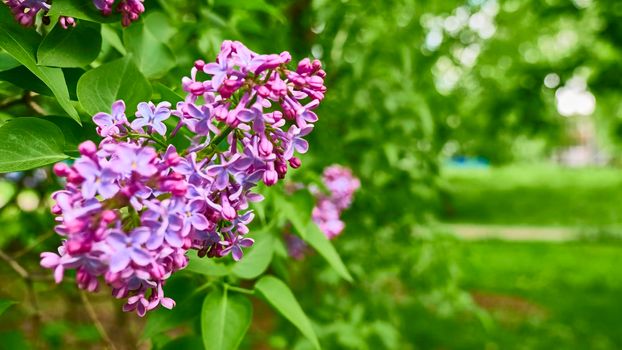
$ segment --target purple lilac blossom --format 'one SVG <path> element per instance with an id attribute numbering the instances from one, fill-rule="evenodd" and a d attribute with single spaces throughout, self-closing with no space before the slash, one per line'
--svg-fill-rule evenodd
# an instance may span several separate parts
<path id="1" fill-rule="evenodd" d="M 98 113 L 92 118 L 102 139 L 98 146 L 89 140 L 78 147 L 81 155 L 71 166 L 64 163 L 55 164 L 54 173 L 66 179 L 66 187 L 52 196 L 57 201 L 52 210 L 58 224 L 54 230 L 65 239 L 56 253 L 41 253 L 41 266 L 54 270 L 55 281 L 60 282 L 66 270 L 75 268 L 78 287 L 91 291 L 98 289 L 101 281 L 112 289 L 113 297 L 127 300 L 122 310 L 135 311 L 140 317 L 160 305 L 171 309 L 175 302 L 164 295 L 164 285 L 171 275 L 188 264 L 188 250 L 196 250 L 199 257 L 222 258 L 230 254 L 235 261 L 243 259 L 244 249 L 252 246 L 255 241 L 247 236 L 254 215 L 249 203 L 264 200 L 255 190 L 260 182 L 271 185 L 284 178 L 289 169 L 300 167 L 301 163 L 293 154 L 307 152 L 308 144 L 304 139 L 317 119 L 309 116 L 323 98 L 326 89 L 322 83 L 325 74 L 319 61 L 302 60 L 295 71 L 286 68 L 292 57 L 286 52 L 276 55 L 259 55 L 238 42 L 224 41 L 216 62 L 208 63 L 198 60 L 181 85 L 188 94 L 171 112 L 169 103 L 140 102 L 135 118 L 127 120 L 124 101 L 114 102 L 110 113 Z M 144 10 L 141 0 L 122 1 L 125 25 Z M 166 141 L 183 128 L 191 144 L 180 152 Z M 169 133 L 163 122 L 170 117 L 178 119 L 176 128 Z M 100 10 L 109 8 L 113 2 L 94 1 Z M 200 70 L 207 74 L 207 81 L 198 80 L 196 73 Z"/>
<path id="2" fill-rule="evenodd" d="M 351 205 L 354 193 L 360 186 L 360 180 L 353 176 L 351 170 L 345 167 L 337 165 L 333 165 L 326 168 L 323 173 L 322 180 L 329 193 L 328 195 L 323 194 L 317 189 L 312 189 L 315 195 L 317 201 L 312 213 L 313 220 L 330 240 L 341 233 L 345 227 L 345 223 L 340 218 L 341 213 Z"/>

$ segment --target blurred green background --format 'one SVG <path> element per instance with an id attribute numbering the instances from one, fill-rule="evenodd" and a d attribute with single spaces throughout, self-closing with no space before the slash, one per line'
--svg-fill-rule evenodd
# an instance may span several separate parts
<path id="1" fill-rule="evenodd" d="M 317 256 L 274 268 L 289 269 L 291 287 L 312 320 L 325 349 L 613 349 L 622 348 L 622 270 L 622 215 L 618 205 L 622 196 L 622 2 L 587 0 L 447 0 L 443 1 L 283 0 L 147 0 L 144 20 L 157 28 L 160 40 L 154 74 L 164 86 L 178 88 L 195 59 L 213 60 L 223 39 L 241 40 L 255 52 L 268 53 L 289 50 L 296 59 L 312 55 L 322 60 L 327 72 L 328 96 L 319 110 L 320 120 L 310 138 L 311 150 L 303 159 L 304 168 L 319 172 L 333 162 L 349 166 L 363 183 L 352 208 L 345 213 L 346 231 L 333 242 L 357 281 L 353 285 L 343 281 Z M 70 282 L 54 286 L 47 272 L 38 268 L 38 253 L 56 246 L 46 196 L 57 185 L 44 171 L 6 175 L 0 183 L 0 246 L 38 277 L 34 282 L 42 317 L 35 315 L 24 283 L 7 264 L 0 265 L 0 295 L 20 302 L 0 317 L 0 348 L 101 349 L 98 331 L 91 325 L 75 288 Z M 102 292 L 91 299 L 105 326 L 123 348 L 185 349 L 197 344 L 189 329 L 175 329 L 165 334 L 149 335 L 149 323 L 119 312 L 120 304 Z M 244 349 L 305 349 L 310 348 L 292 326 L 259 303 Z M 119 55 L 111 32 L 121 36 L 122 28 L 108 25 L 99 62 Z M 18 87 L 1 82 L 0 99 L 8 101 L 24 92 Z M 28 115 L 25 106 L 1 103 L 0 115 Z M 58 108 L 47 97 L 35 96 L 37 102 L 48 109 Z M 172 293 L 185 287 L 183 276 L 169 286 Z M 31 339 L 34 327 L 42 329 L 39 339 Z"/>

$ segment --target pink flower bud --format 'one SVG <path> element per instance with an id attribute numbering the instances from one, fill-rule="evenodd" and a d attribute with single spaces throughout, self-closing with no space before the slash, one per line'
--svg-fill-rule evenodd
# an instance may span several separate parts
<path id="1" fill-rule="evenodd" d="M 301 161 L 300 159 L 296 157 L 291 157 L 293 158 L 290 158 L 288 162 L 289 162 L 290 166 L 295 169 L 299 168 L 301 165 Z"/>
<path id="2" fill-rule="evenodd" d="M 263 179 L 264 183 L 268 186 L 271 186 L 275 184 L 278 180 L 278 174 L 276 171 L 272 170 L 266 170 L 263 175 Z"/>
<path id="3" fill-rule="evenodd" d="M 199 59 L 194 62 L 194 65 L 197 69 L 198 70 L 202 71 L 204 66 L 205 66 L 205 62 L 204 61 Z"/>
<path id="4" fill-rule="evenodd" d="M 70 169 L 68 165 L 64 163 L 56 163 L 53 168 L 53 170 L 56 175 L 60 177 L 65 177 L 69 175 Z"/>
<path id="5" fill-rule="evenodd" d="M 97 147 L 94 142 L 93 142 L 89 140 L 81 143 L 78 148 L 79 152 L 83 155 L 90 157 L 94 155 L 97 151 Z"/>

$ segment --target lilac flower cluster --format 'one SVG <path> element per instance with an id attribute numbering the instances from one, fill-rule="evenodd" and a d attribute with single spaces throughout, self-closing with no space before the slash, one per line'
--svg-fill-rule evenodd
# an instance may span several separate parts
<path id="1" fill-rule="evenodd" d="M 316 197 L 316 203 L 312 211 L 312 219 L 328 239 L 332 239 L 339 235 L 345 227 L 345 223 L 340 218 L 341 213 L 351 205 L 354 193 L 360 188 L 360 181 L 352 173 L 351 169 L 338 165 L 332 165 L 324 169 L 322 181 L 328 191 L 328 195 L 324 193 L 315 185 L 306 186 L 299 183 L 289 184 L 290 189 L 294 191 L 306 188 Z M 301 260 L 304 256 L 307 249 L 307 244 L 297 236 L 287 233 L 284 236 L 288 252 L 291 257 L 297 260 Z"/>
<path id="2" fill-rule="evenodd" d="M 360 182 L 358 178 L 354 177 L 350 169 L 339 165 L 333 165 L 326 168 L 323 173 L 322 180 L 329 192 L 328 196 L 316 189 L 312 189 L 315 195 L 317 201 L 312 213 L 313 220 L 330 240 L 341 233 L 345 227 L 344 223 L 340 218 L 342 211 L 350 207 L 354 193 L 360 186 Z"/>
<path id="3" fill-rule="evenodd" d="M 52 5 L 52 0 L 5 0 L 5 2 L 12 12 L 17 22 L 23 26 L 28 27 L 34 25 L 37 14 L 41 11 L 44 15 L 44 23 L 49 24 L 50 19 L 46 15 Z M 143 3 L 144 0 L 121 0 L 116 7 L 116 12 L 121 13 L 123 26 L 127 26 L 138 19 L 145 10 Z M 115 0 L 93 0 L 93 5 L 105 16 L 110 16 L 115 8 Z M 74 18 L 65 16 L 59 17 L 59 24 L 65 29 L 75 26 L 76 22 Z"/>
<path id="4" fill-rule="evenodd" d="M 57 253 L 42 253 L 41 266 L 53 269 L 57 283 L 61 281 L 65 270 L 76 269 L 78 287 L 91 291 L 98 289 L 100 276 L 112 288 L 114 297 L 127 299 L 124 311 L 135 310 L 141 316 L 159 305 L 169 308 L 174 307 L 174 301 L 164 296 L 163 285 L 171 274 L 187 265 L 186 252 L 191 249 L 197 250 L 200 257 L 223 257 L 229 254 L 237 261 L 243 257 L 243 248 L 252 246 L 254 240 L 245 237 L 254 215 L 248 203 L 262 200 L 263 196 L 252 191 L 259 182 L 272 185 L 285 176 L 289 168 L 298 168 L 301 164 L 294 152 L 305 153 L 309 146 L 302 137 L 310 132 L 317 117 L 313 111 L 324 97 L 323 72 L 319 61 L 302 60 L 293 72 L 286 67 L 291 58 L 287 52 L 276 55 L 258 55 L 238 42 L 224 41 L 216 63 L 197 61 L 189 77 L 183 79 L 183 86 L 189 95 L 173 109 L 169 103 L 139 103 L 135 118 L 128 120 L 123 101 L 116 101 L 109 113 L 99 113 L 92 117 L 103 140 L 98 146 L 89 141 L 79 146 L 81 157 L 70 166 L 60 163 L 54 167 L 55 173 L 67 179 L 66 187 L 52 196 L 57 201 L 52 212 L 57 215 L 56 231 L 65 238 Z M 178 132 L 190 138 L 190 147 L 179 152 L 167 142 Z"/>

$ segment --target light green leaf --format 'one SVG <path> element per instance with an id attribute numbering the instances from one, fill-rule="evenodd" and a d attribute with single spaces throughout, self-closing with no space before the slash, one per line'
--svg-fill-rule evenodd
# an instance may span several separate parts
<path id="1" fill-rule="evenodd" d="M 311 342 L 316 349 L 320 349 L 320 344 L 309 320 L 292 293 L 288 286 L 283 282 L 277 278 L 272 276 L 264 276 L 256 283 L 255 288 L 274 308 L 299 329 L 304 336 Z"/>
<path id="2" fill-rule="evenodd" d="M 185 270 L 205 275 L 218 277 L 220 276 L 224 276 L 229 274 L 229 270 L 227 266 L 221 263 L 216 262 L 212 259 L 208 258 L 201 258 L 193 254 L 188 254 L 189 261 L 188 265 Z"/>
<path id="3" fill-rule="evenodd" d="M 109 44 L 113 47 L 120 53 L 124 56 L 128 53 L 127 52 L 117 32 L 112 28 L 108 25 L 102 25 L 101 35 L 104 41 Z"/>
<path id="4" fill-rule="evenodd" d="M 76 0 L 54 0 L 54 3 L 48 14 L 50 17 L 67 16 L 99 23 L 106 23 L 119 22 L 121 18 L 120 14 L 114 12 L 109 16 L 105 16 L 94 6 L 92 1 Z"/>
<path id="5" fill-rule="evenodd" d="M 101 34 L 100 25 L 95 23 L 83 21 L 75 27 L 64 29 L 58 23 L 42 41 L 37 52 L 38 64 L 47 66 L 60 67 L 83 67 L 87 65 L 97 58 L 101 49 L 102 39 Z"/>
<path id="6" fill-rule="evenodd" d="M 268 267 L 272 259 L 274 251 L 274 237 L 268 233 L 263 232 L 258 235 L 250 235 L 250 239 L 256 237 L 254 245 L 246 251 L 244 257 L 238 262 L 233 265 L 232 273 L 243 279 L 251 279 L 255 278 L 264 272 Z"/>
<path id="7" fill-rule="evenodd" d="M 286 219 L 290 221 L 298 235 L 315 249 L 333 268 L 342 277 L 346 280 L 352 282 L 352 277 L 348 271 L 334 247 L 311 219 L 311 215 L 313 204 L 313 200 L 308 192 L 300 191 L 289 197 L 279 195 L 275 196 L 275 205 Z"/>
<path id="8" fill-rule="evenodd" d="M 335 248 L 321 230 L 317 226 L 313 221 L 308 223 L 306 230 L 306 237 L 303 239 L 318 252 L 331 266 L 337 273 L 347 281 L 352 282 L 353 280 L 351 275 L 341 259 Z"/>
<path id="9" fill-rule="evenodd" d="M 215 0 L 214 5 L 218 7 L 223 6 L 244 10 L 253 10 L 267 13 L 274 17 L 283 23 L 286 20 L 281 11 L 276 7 L 270 4 L 264 0 Z"/>
<path id="10" fill-rule="evenodd" d="M 38 118 L 32 118 L 18 118 L 10 121 L 4 124 L 0 127 L 0 173 L 26 170 L 57 162 L 68 157 L 63 153 L 64 143 L 64 137 L 61 131 L 54 123 Z"/>
<path id="11" fill-rule="evenodd" d="M 160 28 L 170 27 L 165 19 L 159 22 L 150 19 L 152 15 L 150 15 L 142 22 L 138 22 L 124 30 L 123 39 L 128 52 L 132 53 L 133 57 L 139 68 L 147 77 L 153 78 L 157 78 L 162 76 L 175 66 L 175 58 L 170 48 L 162 41 Z"/>
<path id="12" fill-rule="evenodd" d="M 76 110 L 71 103 L 63 72 L 60 68 L 44 67 L 37 66 L 35 58 L 36 51 L 41 38 L 36 32 L 23 28 L 16 24 L 6 6 L 0 6 L 0 47 L 27 68 L 49 87 L 56 98 L 60 106 L 75 120 L 80 124 L 80 120 Z"/>
<path id="13" fill-rule="evenodd" d="M 16 303 L 15 301 L 3 299 L 0 299 L 0 315 L 2 315 L 8 308 Z"/>
<path id="14" fill-rule="evenodd" d="M 87 72 L 81 77 L 78 83 L 77 90 L 78 99 L 83 107 L 89 114 L 93 115 L 99 112 L 110 112 L 112 104 L 117 100 L 124 99 L 127 108 L 126 115 L 131 115 L 135 112 L 137 104 L 144 101 L 148 101 L 151 96 L 152 89 L 150 84 L 129 57 L 125 57 L 105 64 Z"/>
<path id="15" fill-rule="evenodd" d="M 207 295 L 204 301 L 201 314 L 201 324 L 203 343 L 206 349 L 222 350 L 237 349 L 239 346 L 250 325 L 252 316 L 252 305 L 249 299 L 239 294 L 230 294 L 219 289 L 216 289 Z"/>

